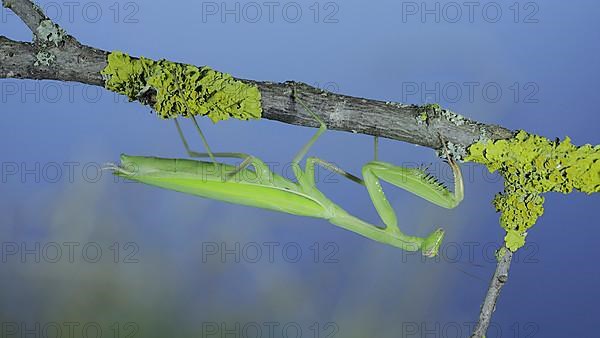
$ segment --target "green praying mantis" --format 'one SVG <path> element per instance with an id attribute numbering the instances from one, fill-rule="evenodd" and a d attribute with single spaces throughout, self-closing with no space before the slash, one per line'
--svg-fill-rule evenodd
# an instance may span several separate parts
<path id="1" fill-rule="evenodd" d="M 109 165 L 113 173 L 131 180 L 179 192 L 232 203 L 282 212 L 295 215 L 322 218 L 333 224 L 379 242 L 391 245 L 407 251 L 421 251 L 425 257 L 437 256 L 444 234 L 443 228 L 437 229 L 425 237 L 408 236 L 399 229 L 396 215 L 383 191 L 380 180 L 393 184 L 444 208 L 455 208 L 462 200 L 464 195 L 462 174 L 459 167 L 451 157 L 447 156 L 454 175 L 455 187 L 453 193 L 422 169 L 401 167 L 377 160 L 377 138 L 375 145 L 375 160 L 363 165 L 361 179 L 324 160 L 314 157 L 307 157 L 303 170 L 300 163 L 317 140 L 327 129 L 326 124 L 298 98 L 298 101 L 304 108 L 320 125 L 319 129 L 297 154 L 292 161 L 291 165 L 296 181 L 289 180 L 271 171 L 263 161 L 249 154 L 228 152 L 204 153 L 192 151 L 189 147 L 179 125 L 175 119 L 179 135 L 190 157 L 199 158 L 211 158 L 211 162 L 200 160 L 121 155 L 121 165 Z M 350 214 L 328 198 L 317 188 L 315 180 L 315 165 L 323 167 L 366 187 L 372 201 L 385 227 L 373 225 Z M 243 160 L 239 166 L 218 162 L 214 158 L 235 158 Z M 195 119 L 195 124 L 206 147 L 206 141 Z"/>

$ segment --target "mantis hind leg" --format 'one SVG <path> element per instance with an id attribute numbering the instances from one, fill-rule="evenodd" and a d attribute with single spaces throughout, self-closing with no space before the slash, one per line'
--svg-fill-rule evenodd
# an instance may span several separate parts
<path id="1" fill-rule="evenodd" d="M 203 138 L 207 152 L 199 152 L 191 150 L 188 144 L 177 120 L 175 118 L 175 123 L 179 135 L 188 155 L 193 158 L 210 158 L 217 168 L 218 163 L 216 160 L 217 157 L 222 158 L 237 158 L 243 160 L 236 170 L 226 173 L 222 173 L 224 181 L 228 181 L 234 177 L 249 166 L 253 166 L 260 182 L 267 182 L 272 179 L 271 172 L 265 163 L 253 156 L 245 153 L 227 152 L 222 152 L 212 153 L 209 148 L 204 138 Z M 195 120 L 199 133 L 202 135 L 201 131 Z"/>
<path id="2" fill-rule="evenodd" d="M 215 157 L 226 158 L 238 158 L 243 160 L 236 170 L 228 173 L 222 173 L 224 181 L 230 180 L 250 165 L 254 167 L 260 182 L 267 182 L 272 179 L 271 172 L 265 163 L 253 156 L 245 153 L 225 152 L 212 153 L 206 140 L 195 118 L 192 117 L 197 130 L 201 137 L 207 152 L 199 152 L 191 150 L 187 141 L 176 118 L 174 121 L 179 135 L 188 155 L 193 158 L 210 158 L 215 165 L 216 168 L 218 163 Z"/>
<path id="3" fill-rule="evenodd" d="M 309 157 L 306 161 L 306 177 L 312 181 L 308 181 L 313 187 L 315 184 L 315 164 L 320 166 L 344 177 L 356 183 L 363 185 L 366 183 L 360 178 L 336 166 L 336 165 L 316 157 Z"/>
<path id="4" fill-rule="evenodd" d="M 311 138 L 298 152 L 293 159 L 291 165 L 294 173 L 298 182 L 306 184 L 311 186 L 314 185 L 314 164 L 309 168 L 307 162 L 307 172 L 304 174 L 300 167 L 300 162 L 306 155 L 310 149 L 318 139 L 327 129 L 326 125 L 320 117 L 316 114 L 302 101 L 298 98 L 295 98 L 309 114 L 319 123 L 319 127 L 317 131 Z M 308 172 L 310 168 L 310 174 Z"/>
<path id="5" fill-rule="evenodd" d="M 302 181 L 309 186 L 315 186 L 315 170 L 314 172 L 315 165 L 318 165 L 342 176 L 358 184 L 364 185 L 364 181 L 358 177 L 346 171 L 331 163 L 316 157 L 309 157 L 306 161 L 306 169 L 303 176 L 300 168 L 299 163 L 313 145 L 318 139 L 327 129 L 326 125 L 322 119 L 309 108 L 308 108 L 304 102 L 299 99 L 297 100 L 303 107 L 320 125 L 318 131 L 313 136 L 301 149 L 294 158 L 292 162 L 292 167 L 299 182 Z"/>
<path id="6" fill-rule="evenodd" d="M 304 104 L 304 102 L 299 99 L 297 100 L 303 107 L 320 125 L 317 132 L 311 138 L 300 150 L 293 159 L 292 163 L 299 164 L 299 163 L 313 145 L 318 139 L 327 129 L 326 125 L 320 117 Z"/>
<path id="7" fill-rule="evenodd" d="M 215 158 L 201 129 L 195 117 L 191 112 L 186 99 L 181 96 L 182 90 L 179 82 L 176 80 L 174 82 L 177 87 L 177 91 L 179 96 L 182 100 L 184 104 L 187 111 L 187 115 L 192 119 L 197 131 L 200 136 L 206 150 L 206 152 L 209 156 L 211 160 L 215 165 L 215 169 L 217 165 Z M 189 147 L 188 143 L 186 141 L 177 119 L 174 119 L 180 137 L 188 154 L 188 155 L 192 157 L 192 152 Z M 177 79 L 176 75 L 175 79 Z"/>
<path id="8" fill-rule="evenodd" d="M 215 157 L 211 150 L 205 137 L 197 121 L 194 116 L 191 117 L 198 132 L 200 136 L 206 150 L 206 153 L 199 153 L 191 150 L 187 141 L 186 140 L 182 130 L 177 119 L 174 119 L 175 124 L 179 135 L 189 157 L 205 157 L 203 156 L 197 156 L 197 154 L 206 154 L 210 158 L 213 163 L 217 163 Z"/>
<path id="9" fill-rule="evenodd" d="M 378 161 L 378 156 L 379 142 L 379 138 L 378 136 L 374 136 L 374 161 Z"/>

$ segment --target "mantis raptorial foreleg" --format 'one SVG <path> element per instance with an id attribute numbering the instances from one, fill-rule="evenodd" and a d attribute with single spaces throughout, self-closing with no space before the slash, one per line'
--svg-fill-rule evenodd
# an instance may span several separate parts
<path id="1" fill-rule="evenodd" d="M 385 230 L 396 234 L 401 233 L 398 227 L 396 214 L 385 196 L 379 180 L 381 179 L 406 190 L 433 203 L 446 208 L 454 208 L 463 200 L 463 183 L 460 169 L 450 156 L 446 156 L 453 171 L 455 179 L 455 189 L 453 194 L 441 183 L 421 169 L 415 169 L 396 166 L 389 163 L 378 161 L 378 137 L 374 137 L 374 161 L 368 163 L 362 168 L 363 180 L 329 163 L 315 157 L 308 158 L 305 173 L 309 182 L 314 185 L 314 165 L 319 164 L 355 182 L 366 186 L 372 201 L 379 215 L 386 226 Z M 294 166 L 297 178 L 302 179 L 297 175 L 302 172 L 299 166 L 299 161 L 303 158 L 314 143 L 327 129 L 325 123 L 301 101 L 297 100 L 320 124 L 319 130 L 294 158 Z"/>
<path id="2" fill-rule="evenodd" d="M 368 163 L 362 168 L 363 180 L 335 166 L 320 159 L 313 157 L 307 160 L 306 173 L 312 180 L 314 185 L 314 164 L 321 164 L 325 167 L 355 182 L 366 186 L 372 201 L 378 213 L 386 226 L 386 230 L 395 233 L 399 232 L 396 215 L 385 195 L 379 180 L 383 180 L 423 198 L 437 205 L 447 208 L 454 208 L 462 201 L 464 193 L 462 175 L 460 169 L 451 157 L 447 155 L 448 162 L 453 171 L 455 184 L 454 193 L 450 193 L 446 187 L 423 170 L 401 167 L 385 162 L 378 161 L 378 136 L 374 137 L 374 161 Z M 302 149 L 294 159 L 295 163 L 299 162 L 319 136 L 326 130 L 326 126 L 320 118 L 305 105 L 302 101 L 298 101 L 320 124 L 319 130 L 307 144 Z"/>
<path id="3" fill-rule="evenodd" d="M 385 231 L 395 236 L 405 237 L 398 227 L 396 214 L 385 196 L 379 180 L 381 179 L 406 190 L 433 203 L 446 208 L 454 208 L 463 200 L 463 181 L 460 169 L 450 156 L 446 156 L 453 171 L 455 179 L 455 186 L 454 193 L 450 193 L 447 188 L 421 169 L 414 169 L 397 166 L 384 162 L 378 161 L 378 137 L 374 137 L 374 161 L 367 163 L 362 169 L 363 180 L 329 163 L 314 157 L 308 158 L 305 173 L 310 178 L 308 182 L 314 186 L 314 165 L 319 164 L 355 182 L 366 186 L 372 201 L 379 215 L 386 226 Z M 444 235 L 442 230 L 438 229 L 422 240 L 424 253 L 435 254 Z M 320 124 L 319 130 L 311 140 L 298 154 L 294 160 L 296 164 L 306 153 L 310 147 L 324 131 L 326 127 L 322 120 L 300 101 L 302 105 Z"/>
<path id="4" fill-rule="evenodd" d="M 453 159 L 447 153 L 447 160 L 453 171 L 455 184 L 454 193 L 450 193 L 446 187 L 425 171 L 421 169 L 407 168 L 398 166 L 377 160 L 378 152 L 377 137 L 375 137 L 375 160 L 365 165 L 362 170 L 363 178 L 369 194 L 378 213 L 390 231 L 396 231 L 398 228 L 396 215 L 393 210 L 384 193 L 380 183 L 380 179 L 406 190 L 435 204 L 447 208 L 454 208 L 461 202 L 464 196 L 463 183 L 462 175 L 459 167 Z"/>
<path id="5" fill-rule="evenodd" d="M 459 167 L 454 165 L 452 170 L 457 169 L 454 173 L 457 187 L 453 195 L 445 187 L 434 178 L 423 171 L 419 169 L 400 167 L 385 162 L 373 161 L 364 166 L 362 172 L 368 192 L 378 213 L 386 225 L 392 231 L 396 231 L 398 228 L 396 215 L 393 210 L 384 193 L 379 180 L 383 180 L 423 198 L 437 205 L 447 208 L 453 208 L 457 206 L 463 198 L 462 180 Z"/>

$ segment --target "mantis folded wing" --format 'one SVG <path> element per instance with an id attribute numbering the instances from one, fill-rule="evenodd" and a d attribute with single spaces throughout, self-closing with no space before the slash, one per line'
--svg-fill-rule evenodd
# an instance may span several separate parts
<path id="1" fill-rule="evenodd" d="M 300 162 L 314 143 L 327 128 L 320 118 L 299 101 L 310 114 L 321 123 L 319 130 L 300 151 L 291 163 L 296 178 L 295 182 L 271 172 L 264 162 L 250 155 L 239 153 L 199 153 L 191 151 L 182 137 L 189 155 L 194 157 L 237 158 L 243 159 L 243 165 L 238 167 L 224 163 L 193 160 L 121 155 L 121 165 L 111 167 L 115 174 L 136 181 L 176 191 L 227 202 L 283 212 L 296 215 L 323 218 L 336 225 L 371 239 L 409 251 L 422 251 L 423 255 L 430 257 L 437 256 L 444 233 L 443 229 L 437 229 L 426 237 L 417 237 L 405 235 L 398 227 L 395 213 L 384 195 L 379 178 L 413 193 L 433 203 L 446 208 L 454 208 L 463 199 L 463 187 L 460 169 L 449 157 L 449 161 L 455 176 L 455 193 L 451 192 L 422 170 L 399 167 L 385 162 L 373 161 L 366 164 L 362 171 L 364 180 L 346 172 L 332 164 L 314 157 L 307 157 L 304 171 L 300 166 Z M 350 214 L 325 196 L 315 185 L 315 165 L 320 165 L 366 187 L 378 213 L 385 224 L 385 228 L 370 224 Z"/>

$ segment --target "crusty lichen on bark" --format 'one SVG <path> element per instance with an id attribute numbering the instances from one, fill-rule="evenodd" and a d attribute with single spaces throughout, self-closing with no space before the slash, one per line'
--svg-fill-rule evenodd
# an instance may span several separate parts
<path id="1" fill-rule="evenodd" d="M 505 191 L 495 196 L 493 203 L 497 210 L 502 213 L 500 217 L 500 224 L 506 231 L 505 242 L 510 251 L 515 251 L 524 245 L 527 231 L 543 213 L 544 198 L 541 194 L 547 192 L 561 192 L 567 194 L 575 189 L 588 194 L 600 191 L 600 145 L 593 146 L 588 144 L 579 147 L 571 144 L 570 139 L 550 141 L 544 137 L 519 131 L 513 139 L 490 141 L 486 140 L 475 143 L 469 147 L 469 155 L 466 160 L 484 164 L 491 172 L 498 171 L 505 179 Z"/>
<path id="2" fill-rule="evenodd" d="M 206 115 L 214 122 L 227 119 L 231 117 L 243 120 L 260 118 L 262 112 L 260 92 L 256 86 L 247 84 L 235 79 L 231 75 L 216 71 L 208 67 L 199 67 L 177 63 L 165 60 L 156 61 L 142 57 L 138 59 L 129 56 L 121 52 L 116 51 L 109 54 L 107 67 L 101 72 L 105 79 L 105 88 L 126 95 L 131 101 L 136 100 L 146 104 L 153 102 L 152 106 L 162 118 L 188 117 L 198 115 Z M 152 100 L 148 100 L 148 95 L 153 95 Z"/>
<path id="3" fill-rule="evenodd" d="M 57 47 L 63 42 L 67 34 L 62 28 L 48 19 L 41 21 L 35 32 L 36 41 L 48 47 L 50 43 Z"/>

